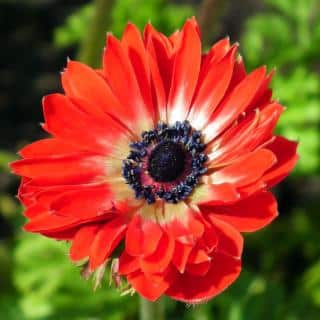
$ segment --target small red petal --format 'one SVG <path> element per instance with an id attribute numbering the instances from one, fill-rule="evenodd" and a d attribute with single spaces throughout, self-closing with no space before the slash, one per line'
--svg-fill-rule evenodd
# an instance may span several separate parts
<path id="1" fill-rule="evenodd" d="M 145 298 L 151 301 L 155 301 L 167 290 L 169 286 L 173 276 L 170 274 L 157 276 L 151 275 L 146 275 L 139 271 L 135 271 L 137 272 L 132 273 L 127 276 L 128 281 L 137 292 Z"/>
<path id="2" fill-rule="evenodd" d="M 100 226 L 95 224 L 93 225 L 89 225 L 81 227 L 80 228 L 78 232 L 76 234 L 72 241 L 72 244 L 70 248 L 70 259 L 74 261 L 78 261 L 83 259 L 89 256 L 91 246 L 94 240 L 98 230 Z"/>
<path id="3" fill-rule="evenodd" d="M 140 257 L 140 265 L 142 270 L 147 273 L 154 273 L 163 272 L 167 268 L 171 261 L 174 251 L 175 246 L 175 242 L 173 238 L 169 235 L 165 233 L 163 233 L 156 250 L 153 254 L 145 257 Z"/>
<path id="4" fill-rule="evenodd" d="M 238 56 L 237 60 L 234 67 L 234 71 L 232 77 L 226 96 L 228 96 L 236 87 L 239 84 L 245 79 L 247 75 L 243 61 L 242 57 L 240 56 Z"/>
<path id="5" fill-rule="evenodd" d="M 263 178 L 264 181 L 271 187 L 277 184 L 287 176 L 292 170 L 296 164 L 299 158 L 296 152 L 298 143 L 293 141 L 288 140 L 278 135 L 275 140 L 270 144 L 266 148 L 270 149 L 275 155 L 277 159 L 277 164 L 267 171 Z"/>
<path id="6" fill-rule="evenodd" d="M 133 256 L 149 255 L 155 251 L 161 238 L 162 234 L 162 230 L 160 226 L 156 223 L 150 220 L 143 219 L 140 215 L 136 214 L 133 218 L 129 224 L 127 233 L 126 234 L 126 249 L 129 254 Z"/>
<path id="7" fill-rule="evenodd" d="M 241 261 L 225 255 L 216 253 L 213 257 L 211 262 L 209 271 L 203 276 L 196 276 L 189 273 L 179 274 L 176 276 L 176 280 L 171 284 L 169 289 L 164 293 L 167 295 L 177 300 L 188 303 L 199 303 L 207 301 L 220 293 L 233 283 L 239 276 L 241 269 Z"/>
<path id="8" fill-rule="evenodd" d="M 225 38 L 215 43 L 211 48 L 207 54 L 204 54 L 204 56 L 199 77 L 199 82 L 202 82 L 206 75 L 210 69 L 210 65 L 211 65 L 218 62 L 222 59 L 223 59 L 230 49 L 230 42 L 228 37 Z"/>
<path id="9" fill-rule="evenodd" d="M 237 258 L 240 258 L 242 253 L 243 247 L 243 238 L 237 229 L 231 225 L 223 221 L 218 219 L 216 215 L 209 215 L 210 220 L 213 225 L 213 228 L 218 238 L 218 242 L 217 244 L 216 251 L 224 254 L 230 256 Z"/>
<path id="10" fill-rule="evenodd" d="M 189 209 L 186 209 L 185 214 L 183 220 L 175 219 L 171 221 L 166 224 L 166 228 L 171 236 L 178 241 L 185 244 L 193 244 L 202 236 L 204 231 L 204 227 L 203 223 L 194 216 L 195 213 L 190 211 Z"/>
<path id="11" fill-rule="evenodd" d="M 193 264 L 197 264 L 202 263 L 208 261 L 210 261 L 211 258 L 210 257 L 205 250 L 195 247 L 194 247 L 189 257 L 188 262 L 188 263 Z"/>
<path id="12" fill-rule="evenodd" d="M 196 276 L 205 276 L 208 272 L 210 268 L 211 264 L 211 261 L 207 261 L 203 262 L 195 264 L 188 264 L 186 270 L 189 273 Z"/>
<path id="13" fill-rule="evenodd" d="M 180 273 L 184 273 L 186 265 L 188 261 L 192 248 L 192 246 L 183 244 L 182 243 L 177 241 L 175 244 L 175 250 L 172 259 L 172 263 L 177 269 Z"/>
<path id="14" fill-rule="evenodd" d="M 119 271 L 118 269 L 119 274 L 124 275 L 128 275 L 126 274 L 132 273 L 136 271 L 140 268 L 139 259 L 130 255 L 125 251 L 124 250 L 119 259 Z"/>
<path id="15" fill-rule="evenodd" d="M 260 87 L 256 93 L 255 97 L 253 99 L 248 107 L 247 106 L 246 112 L 248 112 L 253 109 L 262 105 L 262 99 L 266 98 L 265 97 L 265 94 L 269 95 L 267 91 L 273 76 L 275 72 L 275 69 L 273 69 L 265 78 L 262 82 Z"/>
<path id="16" fill-rule="evenodd" d="M 91 247 L 90 254 L 90 259 L 89 266 L 90 270 L 94 270 L 106 261 L 106 260 L 119 243 L 123 238 L 125 234 L 127 228 L 126 219 L 123 217 L 118 217 L 111 221 L 106 223 L 102 226 L 97 234 Z"/>

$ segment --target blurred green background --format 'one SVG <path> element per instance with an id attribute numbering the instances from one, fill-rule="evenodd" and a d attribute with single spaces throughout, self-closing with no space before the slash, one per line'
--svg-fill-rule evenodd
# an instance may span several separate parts
<path id="1" fill-rule="evenodd" d="M 0 60 L 0 290 L 0 319 L 13 320 L 36 319 L 107 320 L 138 319 L 138 297 L 121 297 L 114 288 L 109 288 L 107 278 L 102 287 L 93 292 L 92 283 L 81 280 L 78 268 L 70 264 L 67 257 L 68 245 L 25 233 L 20 229 L 24 222 L 22 210 L 15 197 L 19 180 L 8 171 L 7 163 L 17 157 L 15 152 L 23 145 L 43 136 L 38 123 L 42 121 L 40 101 L 43 95 L 61 90 L 58 73 L 66 65 L 66 57 L 77 58 L 96 67 L 99 63 L 105 32 L 110 30 L 119 37 L 127 21 L 135 22 L 141 29 L 149 20 L 166 35 L 181 27 L 186 17 L 196 15 L 203 29 L 204 49 L 219 38 L 229 35 L 233 42 L 238 41 L 249 71 L 261 64 L 278 68 L 273 82 L 274 94 L 287 108 L 278 127 L 279 133 L 300 141 L 299 152 L 301 159 L 293 175 L 275 190 L 279 200 L 280 216 L 272 225 L 260 232 L 245 235 L 244 267 L 240 279 L 227 291 L 208 303 L 193 308 L 166 299 L 166 319 L 273 320 L 320 320 L 320 73 L 320 0 L 205 0 L 201 1 L 137 0 L 97 1 L 21 0 L 0 0 L 1 41 Z"/>

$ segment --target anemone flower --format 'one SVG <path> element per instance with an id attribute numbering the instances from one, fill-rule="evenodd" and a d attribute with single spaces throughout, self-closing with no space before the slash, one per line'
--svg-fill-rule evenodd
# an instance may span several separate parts
<path id="1" fill-rule="evenodd" d="M 241 57 L 237 52 L 238 44 L 231 45 L 227 38 L 215 43 L 207 53 L 202 53 L 199 27 L 195 19 L 189 19 L 181 30 L 167 37 L 147 24 L 142 35 L 134 24 L 128 24 L 120 41 L 109 33 L 103 57 L 103 69 L 95 70 L 79 62 L 69 61 L 61 76 L 64 94 L 54 93 L 43 98 L 44 129 L 51 136 L 26 146 L 20 152 L 22 159 L 11 164 L 13 172 L 23 177 L 18 195 L 25 208 L 24 214 L 28 219 L 24 230 L 56 239 L 70 241 L 70 260 L 84 264 L 87 275 L 103 269 L 113 260 L 112 273 L 145 298 L 154 301 L 163 295 L 188 303 L 198 303 L 206 301 L 220 293 L 236 280 L 240 273 L 243 244 L 242 232 L 251 232 L 261 229 L 278 216 L 277 201 L 269 190 L 289 174 L 297 162 L 297 144 L 273 133 L 276 124 L 285 107 L 272 99 L 272 92 L 269 86 L 273 72 L 268 74 L 264 66 L 247 74 Z"/>

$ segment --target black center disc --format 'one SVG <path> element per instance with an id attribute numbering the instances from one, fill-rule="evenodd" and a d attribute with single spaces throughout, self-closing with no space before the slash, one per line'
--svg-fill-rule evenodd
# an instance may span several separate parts
<path id="1" fill-rule="evenodd" d="M 170 141 L 164 141 L 156 146 L 152 151 L 148 163 L 148 170 L 150 175 L 155 181 L 160 182 L 169 182 L 173 181 L 179 177 L 183 173 L 185 166 L 185 162 L 186 154 L 182 146 L 178 143 Z"/>

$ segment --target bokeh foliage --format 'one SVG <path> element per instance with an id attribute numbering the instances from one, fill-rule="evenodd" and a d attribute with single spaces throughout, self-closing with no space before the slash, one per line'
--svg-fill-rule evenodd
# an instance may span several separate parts
<path id="1" fill-rule="evenodd" d="M 320 117 L 320 109 L 319 105 L 320 97 L 319 59 L 320 49 L 319 45 L 320 39 L 320 2 L 316 0 L 266 0 L 267 10 L 247 20 L 245 31 L 242 37 L 241 45 L 245 56 L 247 65 L 251 68 L 266 63 L 271 67 L 276 67 L 278 71 L 274 81 L 274 96 L 280 100 L 288 108 L 281 119 L 279 126 L 279 132 L 292 139 L 300 141 L 299 152 L 303 160 L 299 162 L 296 172 L 302 174 L 308 174 L 319 173 L 320 167 L 319 155 L 320 151 L 320 133 L 319 129 Z"/>
<path id="2" fill-rule="evenodd" d="M 195 307 L 167 300 L 167 319 L 234 320 L 315 320 L 320 319 L 320 239 L 319 200 L 317 192 L 319 188 L 320 134 L 319 128 L 320 118 L 320 4 L 318 0 L 266 0 L 257 12 L 248 17 L 243 26 L 240 38 L 241 48 L 248 71 L 262 64 L 267 64 L 268 68 L 277 67 L 277 72 L 273 82 L 274 94 L 287 108 L 279 126 L 279 133 L 300 141 L 299 151 L 301 159 L 293 177 L 276 190 L 280 205 L 280 217 L 273 225 L 258 233 L 246 235 L 246 247 L 244 257 L 244 270 L 239 280 L 223 294 L 203 305 Z M 93 292 L 93 282 L 81 280 L 79 268 L 68 261 L 68 244 L 24 233 L 20 230 L 24 220 L 21 214 L 22 209 L 14 199 L 12 187 L 2 187 L 0 191 L 0 319 L 15 320 L 47 319 L 52 320 L 66 319 L 77 320 L 102 319 L 121 320 L 138 319 L 138 296 L 121 297 L 114 288 L 109 288 L 107 275 L 102 287 Z M 117 0 L 111 13 L 112 23 L 109 28 L 115 35 L 120 36 L 127 21 L 135 22 L 140 28 L 149 20 L 167 35 L 180 27 L 186 17 L 196 14 L 196 6 L 190 1 L 171 2 L 163 0 Z M 92 4 L 81 5 L 55 29 L 52 41 L 58 50 L 77 46 L 82 39 L 93 12 Z M 7 163 L 15 158 L 14 148 L 0 149 L 0 177 L 4 182 L 14 178 L 8 174 Z"/>
<path id="3" fill-rule="evenodd" d="M 165 0 L 153 0 L 149 1 L 137 0 L 123 0 L 119 1 L 115 1 L 111 14 L 112 22 L 109 29 L 115 36 L 120 37 L 127 22 L 135 23 L 141 30 L 148 20 L 157 28 L 167 34 L 171 33 L 182 25 L 186 18 L 194 15 L 194 10 L 190 5 L 184 4 L 178 4 L 170 3 Z M 57 45 L 63 47 L 79 43 L 82 39 L 88 27 L 88 24 L 93 14 L 93 4 L 91 3 L 82 7 L 81 7 L 69 17 L 64 24 L 56 29 L 54 35 L 54 40 Z M 111 13 L 106 13 L 107 15 Z"/>

